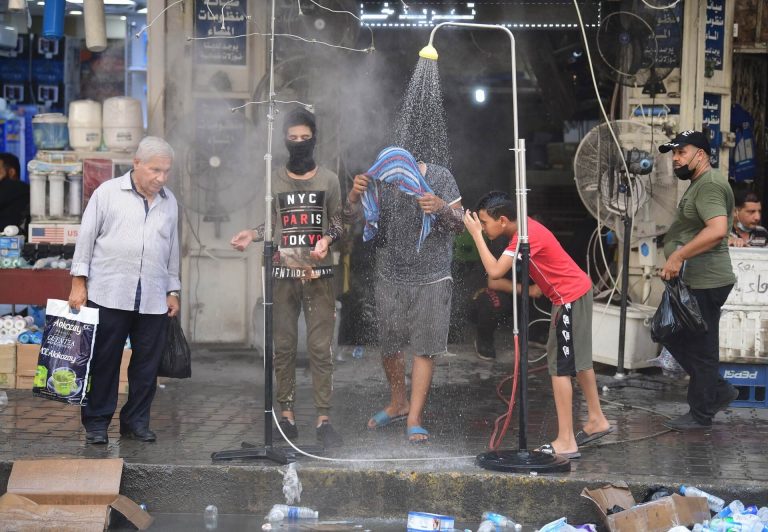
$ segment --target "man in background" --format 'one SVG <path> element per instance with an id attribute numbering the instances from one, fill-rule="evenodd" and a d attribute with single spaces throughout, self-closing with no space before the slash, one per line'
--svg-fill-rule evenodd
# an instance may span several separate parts
<path id="1" fill-rule="evenodd" d="M 761 219 L 761 203 L 756 193 L 748 190 L 743 190 L 735 193 L 735 208 L 732 226 L 728 241 L 728 246 L 741 247 L 764 247 L 768 242 L 768 230 L 759 224 Z"/>
<path id="2" fill-rule="evenodd" d="M 27 226 L 30 206 L 30 192 L 29 185 L 20 180 L 21 173 L 19 160 L 13 153 L 0 153 L 0 233 L 7 226 L 11 225 L 18 226 L 21 234 L 25 234 Z"/>
<path id="3" fill-rule="evenodd" d="M 84 305 L 99 309 L 99 319 L 91 364 L 91 386 L 87 404 L 80 410 L 88 444 L 107 444 L 109 427 L 117 405 L 120 366 L 126 340 L 130 335 L 132 351 L 128 372 L 128 398 L 120 413 L 120 435 L 144 442 L 154 442 L 157 436 L 149 427 L 151 406 L 155 393 L 158 368 L 165 347 L 168 316 L 176 316 L 179 310 L 179 267 L 178 206 L 173 194 L 166 186 L 175 152 L 165 140 L 155 137 L 146 137 L 140 142 L 133 160 L 133 169 L 122 176 L 102 183 L 92 195 L 84 212 L 71 266 L 72 284 L 69 303 L 74 310 Z"/>

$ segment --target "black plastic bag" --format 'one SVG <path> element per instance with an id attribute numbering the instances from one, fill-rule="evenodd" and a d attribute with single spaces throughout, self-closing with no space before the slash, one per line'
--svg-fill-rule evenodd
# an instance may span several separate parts
<path id="1" fill-rule="evenodd" d="M 168 319 L 168 327 L 166 343 L 166 347 L 163 353 L 158 373 L 158 377 L 165 377 L 182 379 L 191 377 L 191 352 L 183 332 L 178 318 L 174 316 Z"/>
<path id="2" fill-rule="evenodd" d="M 651 336 L 654 341 L 662 344 L 680 332 L 684 331 L 693 332 L 707 332 L 707 325 L 703 318 L 697 301 L 680 277 L 677 277 L 665 282 L 665 287 L 661 302 L 653 317 L 651 325 Z"/>

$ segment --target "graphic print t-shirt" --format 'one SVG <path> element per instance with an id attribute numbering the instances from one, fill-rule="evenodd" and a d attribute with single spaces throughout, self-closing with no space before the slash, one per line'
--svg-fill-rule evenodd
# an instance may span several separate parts
<path id="1" fill-rule="evenodd" d="M 274 240 L 277 247 L 276 259 L 273 264 L 273 274 L 275 278 L 298 279 L 306 276 L 307 269 L 312 268 L 312 278 L 332 277 L 332 259 L 330 251 L 323 261 L 316 262 L 310 258 L 310 253 L 318 242 L 328 230 L 330 220 L 341 215 L 340 187 L 337 176 L 325 168 L 319 167 L 315 176 L 306 180 L 291 179 L 284 167 L 276 170 L 273 182 L 273 191 L 275 198 L 275 235 Z"/>

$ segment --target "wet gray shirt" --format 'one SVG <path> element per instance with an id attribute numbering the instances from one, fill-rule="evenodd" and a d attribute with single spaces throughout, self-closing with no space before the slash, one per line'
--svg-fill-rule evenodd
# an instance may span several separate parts
<path id="1" fill-rule="evenodd" d="M 423 212 L 418 203 L 416 198 L 398 190 L 396 185 L 381 182 L 379 230 L 375 240 L 376 248 L 376 273 L 391 282 L 406 284 L 426 284 L 450 277 L 452 260 L 454 232 L 439 221 L 439 213 L 431 231 L 418 252 L 417 248 L 422 225 Z M 449 170 L 442 166 L 427 164 L 425 179 L 435 194 L 451 206 L 461 199 L 458 187 L 454 178 Z"/>

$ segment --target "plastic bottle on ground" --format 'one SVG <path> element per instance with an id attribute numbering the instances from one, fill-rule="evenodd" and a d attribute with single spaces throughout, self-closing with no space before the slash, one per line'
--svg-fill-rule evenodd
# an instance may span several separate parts
<path id="1" fill-rule="evenodd" d="M 518 531 L 522 530 L 522 525 L 507 517 L 498 513 L 490 512 L 485 511 L 482 515 L 482 519 L 485 521 L 490 521 L 499 526 L 503 530 L 510 530 Z"/>
<path id="2" fill-rule="evenodd" d="M 487 520 L 486 520 L 482 522 L 481 523 L 477 531 L 478 532 L 496 532 L 496 524 L 491 521 Z"/>
<path id="3" fill-rule="evenodd" d="M 758 532 L 762 532 L 764 526 L 757 515 L 752 514 L 740 513 L 738 514 L 734 514 L 726 519 L 731 519 L 736 523 L 740 524 L 743 530 L 749 530 Z"/>
<path id="4" fill-rule="evenodd" d="M 768 507 L 761 507 L 757 512 L 756 514 L 761 521 L 762 522 L 768 524 Z"/>
<path id="5" fill-rule="evenodd" d="M 364 347 L 359 345 L 355 346 L 352 352 L 352 357 L 356 359 L 362 359 L 364 354 Z"/>
<path id="6" fill-rule="evenodd" d="M 685 496 L 698 497 L 706 497 L 709 507 L 712 512 L 717 513 L 721 511 L 725 505 L 725 501 L 723 499 L 692 486 L 687 486 L 683 485 L 680 489 L 681 494 Z"/>
<path id="7" fill-rule="evenodd" d="M 268 521 L 296 520 L 303 519 L 317 519 L 319 514 L 318 512 L 310 508 L 304 507 L 290 506 L 282 504 L 274 504 L 267 516 Z"/>
<path id="8" fill-rule="evenodd" d="M 218 526 L 218 508 L 214 505 L 208 505 L 204 511 L 204 518 L 205 528 L 208 530 L 215 530 Z"/>
<path id="9" fill-rule="evenodd" d="M 4 391 L 0 391 L 0 408 L 3 408 L 8 405 L 8 400 L 7 393 Z"/>
<path id="10" fill-rule="evenodd" d="M 744 504 L 739 500 L 734 500 L 721 510 L 717 513 L 715 517 L 721 518 L 729 516 L 734 514 L 743 513 L 745 509 Z"/>

